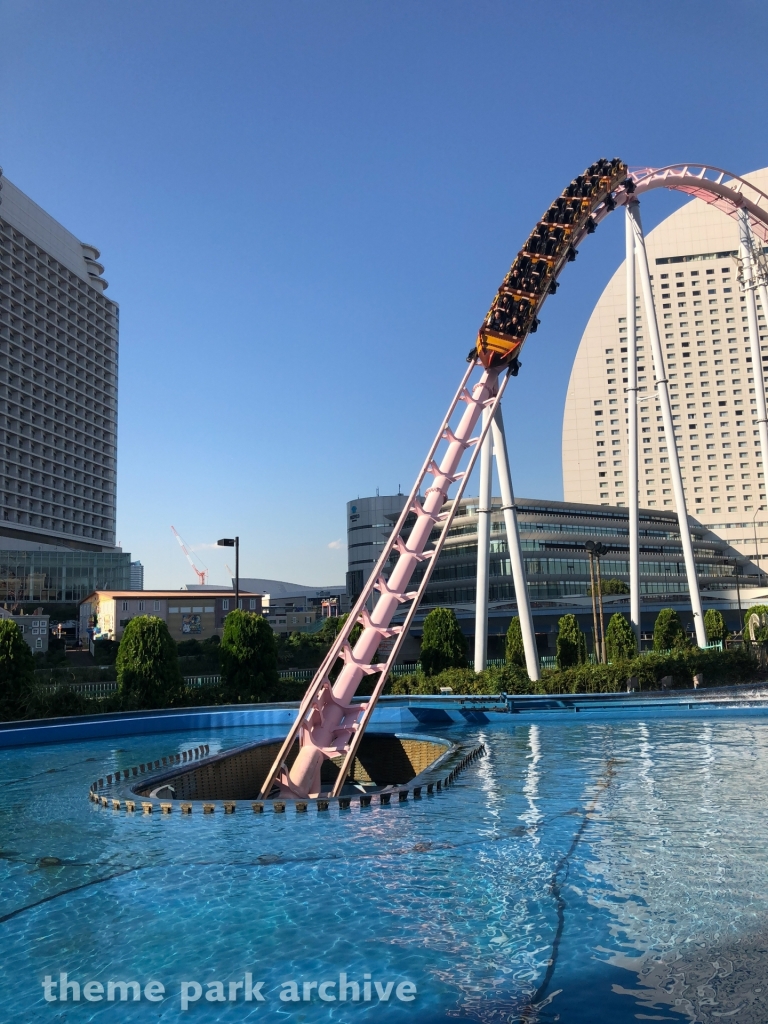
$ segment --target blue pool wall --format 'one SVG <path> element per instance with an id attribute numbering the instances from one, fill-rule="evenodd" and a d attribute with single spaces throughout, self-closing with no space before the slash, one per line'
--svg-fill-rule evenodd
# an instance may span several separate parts
<path id="1" fill-rule="evenodd" d="M 371 724 L 375 728 L 502 723 L 507 725 L 530 719 L 572 719 L 576 713 L 601 717 L 646 717 L 713 714 L 753 714 L 768 711 L 768 683 L 705 690 L 639 694 L 566 694 L 554 696 L 539 695 L 509 698 L 508 704 L 494 697 L 420 696 L 385 697 L 380 700 L 373 714 Z M 202 731 L 248 726 L 276 726 L 287 730 L 294 720 L 299 706 L 298 702 L 151 710 L 0 723 L 0 748 L 4 748 L 122 736 L 196 730 Z"/>

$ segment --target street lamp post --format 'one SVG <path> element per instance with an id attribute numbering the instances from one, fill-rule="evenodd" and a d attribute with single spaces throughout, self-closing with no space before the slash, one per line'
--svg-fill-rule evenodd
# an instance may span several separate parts
<path id="1" fill-rule="evenodd" d="M 600 563 L 601 557 L 609 552 L 609 548 L 601 543 L 597 543 L 594 550 L 597 564 L 596 568 L 597 572 L 598 598 L 600 621 L 600 627 L 602 642 L 602 662 L 607 665 L 607 649 L 605 633 L 604 615 L 602 585 Z"/>
<path id="2" fill-rule="evenodd" d="M 753 515 L 753 533 L 755 545 L 755 556 L 760 576 L 762 573 L 760 561 L 761 561 L 758 546 L 756 527 L 756 516 L 758 512 L 766 509 L 766 505 L 760 505 L 755 511 Z"/>
<path id="3" fill-rule="evenodd" d="M 600 650 L 601 650 L 598 628 L 598 624 L 596 600 L 596 587 L 594 567 L 594 549 L 595 545 L 593 541 L 588 541 L 585 545 L 589 558 L 593 623 L 593 649 L 597 661 L 601 660 Z"/>
<path id="4" fill-rule="evenodd" d="M 597 633 L 597 619 L 595 611 L 595 576 L 592 568 L 596 565 L 597 596 L 599 611 L 599 623 L 600 627 L 599 636 L 598 660 L 602 663 L 607 663 L 607 653 L 605 637 L 604 615 L 600 561 L 601 557 L 609 552 L 610 548 L 600 542 L 587 541 L 585 547 L 589 555 L 590 563 L 590 572 L 592 585 L 593 623 Z"/>
<path id="5" fill-rule="evenodd" d="M 235 547 L 235 559 L 236 563 L 235 574 L 235 608 L 239 609 L 239 536 L 232 538 L 225 538 L 217 540 L 217 546 Z"/>

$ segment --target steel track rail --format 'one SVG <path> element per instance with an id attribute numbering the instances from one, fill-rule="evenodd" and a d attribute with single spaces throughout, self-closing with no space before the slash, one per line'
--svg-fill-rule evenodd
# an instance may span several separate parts
<path id="1" fill-rule="evenodd" d="M 456 494 L 451 499 L 452 505 L 444 521 L 443 528 L 432 550 L 423 575 L 399 632 L 371 696 L 364 708 L 364 712 L 354 732 L 331 795 L 338 796 L 346 780 L 367 726 L 380 696 L 386 684 L 391 668 L 408 633 L 445 541 L 485 438 L 492 428 L 493 418 L 509 379 L 507 372 L 488 407 L 489 416 L 474 444 L 472 453 Z"/>

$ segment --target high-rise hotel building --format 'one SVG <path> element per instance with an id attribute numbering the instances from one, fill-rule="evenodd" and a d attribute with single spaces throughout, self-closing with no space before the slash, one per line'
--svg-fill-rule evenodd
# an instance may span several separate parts
<path id="1" fill-rule="evenodd" d="M 104 294 L 107 287 L 97 249 L 80 241 L 4 177 L 0 197 L 0 600 L 76 600 L 84 587 L 129 587 L 130 556 L 115 550 L 118 333 L 118 305 Z"/>
<path id="2" fill-rule="evenodd" d="M 640 508 L 672 509 L 673 497 L 669 469 L 669 444 L 677 444 L 689 513 L 744 554 L 755 555 L 754 520 L 761 557 L 768 553 L 768 511 L 759 510 L 766 501 L 765 475 L 759 446 L 755 391 L 764 369 L 752 365 L 746 307 L 739 283 L 738 222 L 698 199 L 691 199 L 646 236 L 654 299 L 667 372 L 675 431 L 675 441 L 664 436 L 661 413 L 654 391 L 654 376 L 646 313 L 639 298 L 635 310 L 638 342 L 639 498 Z M 565 501 L 621 505 L 627 503 L 627 323 L 625 266 L 623 262 L 602 294 L 584 331 L 572 370 L 565 407 L 562 444 Z M 766 314 L 758 300 L 758 317 L 763 362 L 768 361 Z M 744 176 L 768 192 L 768 168 Z M 653 194 L 642 197 L 641 208 L 653 202 Z"/>

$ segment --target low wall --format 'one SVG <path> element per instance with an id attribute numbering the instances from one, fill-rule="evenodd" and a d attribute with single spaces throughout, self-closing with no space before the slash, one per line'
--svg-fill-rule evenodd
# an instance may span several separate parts
<path id="1" fill-rule="evenodd" d="M 540 718 L 570 717 L 576 712 L 623 717 L 646 716 L 666 716 L 710 711 L 753 714 L 761 710 L 768 711 L 768 684 L 761 683 L 695 690 L 653 691 L 638 693 L 580 694 L 511 696 L 505 699 L 491 696 L 393 695 L 380 698 L 370 721 L 373 727 L 412 728 L 417 725 L 434 726 L 485 724 L 494 721 L 510 722 Z M 299 702 L 283 703 L 168 709 L 0 723 L 0 748 L 101 738 L 180 731 L 204 731 L 247 726 L 274 726 L 285 732 L 296 718 Z"/>

